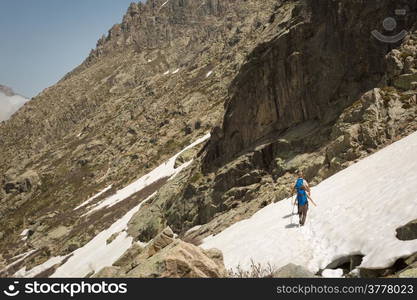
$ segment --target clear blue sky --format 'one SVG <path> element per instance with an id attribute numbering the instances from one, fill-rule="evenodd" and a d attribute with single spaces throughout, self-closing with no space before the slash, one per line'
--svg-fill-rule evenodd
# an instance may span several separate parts
<path id="1" fill-rule="evenodd" d="M 28 97 L 33 97 L 41 91 L 55 83 L 84 60 L 95 45 L 100 36 L 107 33 L 111 26 L 121 22 L 123 16 L 131 2 L 139 2 L 134 0 L 0 0 L 0 83 L 11 87 L 17 92 Z"/>

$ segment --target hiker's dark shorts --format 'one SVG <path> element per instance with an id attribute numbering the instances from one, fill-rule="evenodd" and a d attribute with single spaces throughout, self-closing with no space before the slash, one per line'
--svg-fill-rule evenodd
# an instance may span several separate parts
<path id="1" fill-rule="evenodd" d="M 304 213 L 303 212 L 303 211 L 307 212 L 308 208 L 308 202 L 304 205 L 297 204 L 298 206 L 298 214 Z"/>

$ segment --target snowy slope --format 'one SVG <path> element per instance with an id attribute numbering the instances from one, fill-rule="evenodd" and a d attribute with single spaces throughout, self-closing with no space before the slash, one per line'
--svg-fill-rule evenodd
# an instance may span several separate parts
<path id="1" fill-rule="evenodd" d="M 104 230 L 96 236 L 84 246 L 74 251 L 68 256 L 61 256 L 53 257 L 44 263 L 29 270 L 24 267 L 17 271 L 14 275 L 16 277 L 33 277 L 53 266 L 62 262 L 67 259 L 50 277 L 83 277 L 93 271 L 96 272 L 107 266 L 111 266 L 122 254 L 132 246 L 133 238 L 127 234 L 127 229 L 128 223 L 135 213 L 139 211 L 142 205 L 155 195 L 154 193 L 128 212 L 121 218 L 113 223 L 108 229 Z M 104 193 L 112 187 L 110 186 L 80 205 L 75 209 L 87 208 L 88 212 L 86 214 L 99 209 L 112 206 L 122 201 L 151 184 L 163 178 L 168 177 L 173 178 L 182 170 L 191 164 L 192 160 L 176 168 L 174 167 L 177 157 L 185 151 L 207 140 L 211 134 L 207 134 L 196 141 L 147 174 L 117 192 L 113 195 L 107 198 L 90 208 L 89 203 L 96 198 Z M 113 242 L 107 243 L 108 239 L 114 235 L 117 235 Z M 7 269 L 11 267 L 11 265 L 4 268 Z"/>
<path id="2" fill-rule="evenodd" d="M 298 228 L 290 224 L 292 205 L 289 199 L 267 206 L 248 219 L 237 223 L 217 235 L 206 238 L 203 243 L 202 248 L 217 248 L 223 251 L 226 268 L 236 268 L 239 264 L 242 269 L 249 269 L 251 258 L 257 263 L 265 264 L 270 263 L 277 267 L 292 263 L 306 266 L 313 272 L 319 271 L 338 258 L 354 254 L 363 254 L 364 258 L 360 267 L 377 269 L 391 266 L 398 258 L 408 256 L 417 251 L 417 241 L 401 241 L 396 238 L 396 229 L 417 217 L 417 194 L 411 190 L 417 183 L 417 132 L 416 132 L 353 165 L 322 182 L 312 189 L 312 197 L 319 207 L 311 205 L 305 227 Z M 291 218 L 294 224 L 298 223 L 298 215 Z"/>
<path id="3" fill-rule="evenodd" d="M 189 149 L 194 147 L 199 144 L 207 140 L 210 136 L 210 134 L 207 134 L 188 146 L 165 162 L 160 165 L 156 168 L 144 176 L 143 176 L 131 184 L 122 189 L 118 191 L 113 195 L 94 205 L 86 214 L 88 214 L 103 208 L 110 207 L 122 201 L 146 187 L 162 178 L 167 177 L 171 177 L 175 175 L 180 172 L 183 168 L 187 167 L 191 162 L 186 163 L 178 168 L 175 168 L 175 162 L 178 156 Z M 111 187 L 106 188 L 106 189 L 92 198 L 96 198 Z M 82 207 L 92 201 L 89 198 L 85 203 L 81 204 L 81 208 Z"/>

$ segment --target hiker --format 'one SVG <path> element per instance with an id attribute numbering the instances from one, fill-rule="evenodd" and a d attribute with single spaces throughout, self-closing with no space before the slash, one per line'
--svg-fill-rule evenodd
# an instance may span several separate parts
<path id="1" fill-rule="evenodd" d="M 302 171 L 298 171 L 298 178 L 294 187 L 294 191 L 295 191 L 297 196 L 295 201 L 294 202 L 294 206 L 297 202 L 298 206 L 298 208 L 299 222 L 300 226 L 304 226 L 306 219 L 308 208 L 308 200 L 309 200 L 316 206 L 315 202 L 313 200 L 312 201 L 310 188 L 307 181 L 304 179 L 304 175 Z"/>

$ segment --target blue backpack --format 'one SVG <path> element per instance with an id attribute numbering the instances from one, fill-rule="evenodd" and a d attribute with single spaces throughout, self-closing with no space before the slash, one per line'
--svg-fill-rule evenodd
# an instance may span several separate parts
<path id="1" fill-rule="evenodd" d="M 306 204 L 307 202 L 307 196 L 306 192 L 303 188 L 303 184 L 304 182 L 302 178 L 298 178 L 295 185 L 295 188 L 297 192 L 297 196 L 298 204 L 302 206 Z"/>

